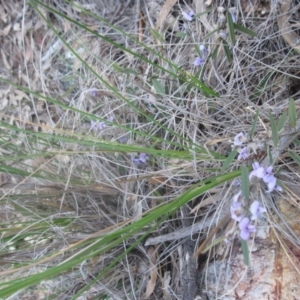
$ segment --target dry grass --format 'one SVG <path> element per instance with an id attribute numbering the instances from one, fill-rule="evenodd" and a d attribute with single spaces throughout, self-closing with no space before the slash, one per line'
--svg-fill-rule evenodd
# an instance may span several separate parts
<path id="1" fill-rule="evenodd" d="M 235 6 L 235 1 L 213 1 L 207 8 L 192 0 L 180 1 L 171 7 L 171 12 L 159 28 L 159 37 L 153 30 L 166 1 L 107 1 L 79 1 L 75 2 L 95 15 L 89 14 L 64 1 L 43 1 L 63 16 L 39 8 L 49 25 L 27 1 L 5 1 L 0 12 L 1 57 L 0 62 L 1 164 L 1 229 L 3 242 L 0 249 L 2 281 L 7 281 L 37 273 L 72 258 L 85 243 L 94 243 L 96 239 L 141 218 L 161 204 L 175 199 L 194 184 L 219 174 L 224 160 L 213 157 L 214 153 L 227 157 L 231 150 L 231 141 L 238 132 L 250 133 L 257 109 L 260 114 L 254 137 L 270 138 L 270 112 L 277 121 L 287 110 L 291 97 L 299 107 L 299 57 L 297 46 L 288 44 L 287 35 L 291 27 L 298 35 L 299 3 L 291 0 L 288 21 L 296 27 L 278 26 L 278 16 L 282 13 L 279 1 L 237 1 L 238 23 L 257 33 L 256 38 L 239 32 L 237 42 L 232 49 L 232 63 L 228 60 L 221 46 L 213 59 L 208 59 L 204 68 L 193 67 L 197 53 L 195 46 L 204 43 L 211 54 L 221 43 L 217 33 L 207 36 L 217 25 L 218 16 L 217 7 L 227 2 L 227 8 Z M 8 299 L 70 299 L 76 294 L 78 299 L 193 299 L 196 294 L 213 299 L 256 298 L 259 294 L 252 294 L 253 287 L 266 275 L 258 267 L 268 261 L 270 270 L 267 294 L 280 290 L 279 299 L 292 299 L 292 283 L 286 288 L 287 272 L 299 278 L 299 166 L 291 158 L 288 150 L 299 151 L 299 139 L 282 148 L 274 164 L 285 192 L 271 195 L 264 192 L 265 188 L 257 184 L 250 192 L 260 199 L 269 211 L 259 225 L 260 231 L 250 245 L 252 274 L 244 264 L 238 239 L 225 247 L 222 243 L 210 249 L 209 254 L 189 259 L 214 227 L 220 229 L 207 244 L 229 232 L 228 223 L 221 221 L 229 210 L 230 202 L 237 189 L 229 182 L 209 190 L 173 213 L 156 229 L 151 232 L 151 238 L 160 238 L 159 242 L 143 240 L 99 281 L 97 275 L 142 236 L 154 224 L 149 224 L 138 233 L 106 252 L 84 261 L 70 271 L 13 296 Z M 132 159 L 140 154 L 125 146 L 164 150 L 189 151 L 193 158 L 187 160 L 177 156 L 151 156 L 147 163 L 138 165 Z M 169 62 L 179 67 L 183 74 L 193 74 L 220 96 L 207 97 L 182 75 L 172 76 L 165 69 L 175 72 Z M 208 9 L 209 13 L 200 15 L 192 22 L 183 22 L 182 13 L 191 9 L 199 14 Z M 92 144 L 100 140 L 110 145 L 124 145 L 124 151 L 109 151 Z M 106 127 L 100 130 L 91 127 L 91 114 L 105 121 Z M 204 146 L 210 154 L 207 159 L 199 160 L 194 145 Z M 227 171 L 250 164 L 235 161 Z M 125 34 L 100 21 L 97 16 L 122 30 Z M 185 26 L 186 37 L 178 37 L 181 26 Z M 252 280 L 251 284 L 239 276 L 244 272 Z M 264 150 L 259 161 L 266 161 L 268 153 Z M 71 20 L 84 24 L 91 32 L 75 24 Z M 39 94 L 28 93 L 19 87 L 25 87 Z M 93 31 L 111 40 L 100 39 Z M 287 123 L 283 132 L 288 133 L 290 129 Z M 42 263 L 34 264 L 36 259 L 43 259 Z M 274 270 L 279 266 L 287 271 Z M 65 42 L 59 39 L 53 27 Z M 23 267 L 14 272 L 16 266 Z"/>

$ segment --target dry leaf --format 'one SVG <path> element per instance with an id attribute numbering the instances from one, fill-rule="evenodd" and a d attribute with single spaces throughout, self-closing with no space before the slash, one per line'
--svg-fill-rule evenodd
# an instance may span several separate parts
<path id="1" fill-rule="evenodd" d="M 160 11 L 159 17 L 157 23 L 155 27 L 155 29 L 159 29 L 161 26 L 164 20 L 166 19 L 170 12 L 172 8 L 175 4 L 178 1 L 176 0 L 167 0 L 163 6 L 161 12 Z"/>
<path id="2" fill-rule="evenodd" d="M 153 292 L 156 285 L 157 279 L 157 273 L 156 258 L 156 254 L 155 247 L 149 247 L 148 251 L 148 255 L 150 260 L 150 279 L 148 282 L 145 294 L 143 295 L 143 299 L 148 299 Z"/>
<path id="3" fill-rule="evenodd" d="M 218 194 L 214 194 L 216 195 L 213 195 L 203 200 L 190 211 L 190 214 L 194 213 L 201 208 L 209 205 L 218 203 L 219 200 L 220 202 L 220 195 Z"/>
<path id="4" fill-rule="evenodd" d="M 11 67 L 3 50 L 1 50 L 2 57 L 3 61 L 3 63 L 6 69 L 9 70 L 11 69 Z"/>

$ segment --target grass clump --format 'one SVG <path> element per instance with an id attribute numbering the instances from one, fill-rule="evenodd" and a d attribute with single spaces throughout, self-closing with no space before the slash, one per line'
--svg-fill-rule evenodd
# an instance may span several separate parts
<path id="1" fill-rule="evenodd" d="M 298 70 L 292 63 L 298 59 L 297 47 L 290 44 L 281 20 L 277 22 L 277 11 L 266 4 L 265 10 L 255 10 L 243 3 L 237 8 L 229 1 L 227 7 L 217 7 L 212 3 L 198 5 L 195 1 L 45 1 L 31 0 L 15 7 L 7 6 L 2 17 L 2 27 L 12 39 L 5 39 L 0 78 L 2 102 L 0 159 L 1 183 L 1 271 L 0 298 L 34 297 L 60 299 L 192 299 L 197 296 L 221 298 L 230 293 L 246 278 L 236 274 L 246 274 L 248 266 L 256 268 L 260 257 L 270 255 L 267 251 L 253 250 L 266 242 L 269 247 L 278 247 L 277 256 L 283 257 L 282 252 L 294 262 L 299 244 L 297 219 L 287 219 L 287 212 L 298 211 L 298 139 L 299 125 L 297 112 Z M 232 278 L 227 280 L 225 265 L 229 265 Z M 296 15 L 298 11 L 291 1 L 291 7 Z M 14 19 L 18 25 L 10 27 Z M 15 51 L 9 56 L 9 48 Z"/>

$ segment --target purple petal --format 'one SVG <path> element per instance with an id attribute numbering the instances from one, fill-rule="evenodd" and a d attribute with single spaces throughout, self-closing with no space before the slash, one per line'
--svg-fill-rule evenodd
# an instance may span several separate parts
<path id="1" fill-rule="evenodd" d="M 242 219 L 239 224 L 239 227 L 241 231 L 246 230 L 247 230 L 247 228 L 250 222 L 249 218 L 246 217 Z"/>
<path id="2" fill-rule="evenodd" d="M 270 192 L 274 191 L 274 190 L 276 186 L 276 179 L 274 176 L 274 180 L 270 182 L 266 185 L 268 185 L 268 192 Z"/>
<path id="3" fill-rule="evenodd" d="M 276 180 L 275 176 L 271 174 L 272 175 L 267 175 L 269 174 L 265 175 L 264 174 L 263 178 L 262 178 L 265 183 L 270 183 L 274 181 L 276 182 Z"/>
<path id="4" fill-rule="evenodd" d="M 244 217 L 241 215 L 237 215 L 236 212 L 240 210 L 241 206 L 241 203 L 239 202 L 233 202 L 230 208 L 231 213 L 231 217 L 232 219 L 237 221 L 239 222 Z"/>
<path id="5" fill-rule="evenodd" d="M 244 142 L 246 141 L 246 138 L 243 132 L 241 132 L 235 136 L 234 139 L 234 145 L 237 146 L 241 146 L 243 143 Z"/>
<path id="6" fill-rule="evenodd" d="M 250 211 L 252 215 L 257 215 L 259 207 L 259 205 L 260 205 L 258 201 L 253 201 L 253 202 L 250 207 Z"/>
<path id="7" fill-rule="evenodd" d="M 266 212 L 266 210 L 263 206 L 262 207 L 258 201 L 254 201 L 251 205 L 250 207 L 250 211 L 252 215 L 251 220 L 256 220 L 259 215 L 260 214 Z"/>
<path id="8" fill-rule="evenodd" d="M 199 57 L 196 57 L 196 58 L 193 64 L 195 65 L 193 66 L 197 66 L 204 65 L 205 61 L 205 60 Z"/>
<path id="9" fill-rule="evenodd" d="M 273 166 L 269 166 L 265 171 L 267 175 L 272 175 Z"/>
<path id="10" fill-rule="evenodd" d="M 250 156 L 248 155 L 247 151 L 247 147 L 243 147 L 245 148 L 242 148 L 239 154 L 237 159 L 239 160 L 246 159 Z"/>
<path id="11" fill-rule="evenodd" d="M 248 232 L 252 233 L 256 232 L 256 229 L 254 225 L 248 225 L 247 229 L 248 231 Z"/>
<path id="12" fill-rule="evenodd" d="M 260 168 L 260 166 L 258 162 L 255 162 L 252 164 L 253 170 L 256 170 Z"/>
<path id="13" fill-rule="evenodd" d="M 241 239 L 246 240 L 248 240 L 250 236 L 250 233 L 246 230 L 241 230 L 240 235 Z"/>
<path id="14" fill-rule="evenodd" d="M 147 153 L 140 153 L 140 155 L 139 160 L 144 163 L 146 163 L 149 158 L 150 157 L 145 154 Z"/>
<path id="15" fill-rule="evenodd" d="M 194 14 L 192 14 L 191 10 L 189 13 L 183 12 L 182 14 L 184 19 L 188 21 L 192 21 L 193 19 Z"/>
<path id="16" fill-rule="evenodd" d="M 275 190 L 279 191 L 280 192 L 284 191 L 283 190 L 281 186 L 276 185 Z"/>
<path id="17" fill-rule="evenodd" d="M 241 231 L 240 233 L 240 237 L 244 240 L 248 240 L 251 232 L 255 232 L 256 230 L 254 225 L 250 225 L 250 221 L 249 218 L 246 217 L 241 220 L 239 224 L 239 227 Z"/>
<path id="18" fill-rule="evenodd" d="M 237 202 L 239 198 L 241 195 L 241 189 L 233 198 L 233 202 Z"/>

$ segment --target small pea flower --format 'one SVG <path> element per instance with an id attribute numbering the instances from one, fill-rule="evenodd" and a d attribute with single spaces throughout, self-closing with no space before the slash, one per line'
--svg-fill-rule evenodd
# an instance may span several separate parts
<path id="1" fill-rule="evenodd" d="M 255 200 L 255 202 L 254 200 L 250 207 L 250 211 L 252 215 L 251 220 L 256 220 L 259 216 L 261 214 L 267 211 L 266 210 L 263 206 L 261 206 L 259 202 Z"/>
<path id="2" fill-rule="evenodd" d="M 196 58 L 193 64 L 197 67 L 198 66 L 203 66 L 205 62 L 205 59 L 204 59 L 200 57 L 196 57 Z"/>
<path id="3" fill-rule="evenodd" d="M 231 17 L 233 23 L 236 23 L 237 21 L 237 12 L 235 7 L 231 7 L 233 8 L 229 8 L 228 11 L 230 13 Z"/>
<path id="4" fill-rule="evenodd" d="M 204 46 L 206 45 L 201 44 L 200 43 L 199 48 L 201 52 L 202 57 L 206 57 L 208 55 L 208 51 L 206 47 Z"/>
<path id="5" fill-rule="evenodd" d="M 247 139 L 243 132 L 241 132 L 237 134 L 234 138 L 234 145 L 237 146 L 241 146 L 243 143 L 247 141 Z"/>
<path id="6" fill-rule="evenodd" d="M 184 12 L 182 14 L 184 19 L 188 21 L 192 21 L 195 14 L 193 10 L 189 11 L 188 13 Z"/>
<path id="7" fill-rule="evenodd" d="M 233 198 L 233 202 L 230 208 L 231 216 L 232 219 L 238 221 L 239 223 L 243 217 L 242 213 L 241 215 L 242 209 L 242 203 L 238 201 L 241 195 L 241 191 L 239 191 Z"/>
<path id="8" fill-rule="evenodd" d="M 140 153 L 138 158 L 133 158 L 133 161 L 138 165 L 142 163 L 146 163 L 149 158 L 149 156 L 145 153 Z"/>
<path id="9" fill-rule="evenodd" d="M 95 88 L 91 88 L 89 92 L 90 92 L 91 96 L 96 97 L 97 95 L 97 89 Z"/>
<path id="10" fill-rule="evenodd" d="M 240 231 L 240 235 L 241 239 L 246 240 L 248 240 L 250 236 L 250 232 L 251 233 L 256 231 L 255 226 L 250 224 L 250 222 L 249 218 L 246 217 L 242 219 L 239 224 Z"/>
<path id="11" fill-rule="evenodd" d="M 264 168 L 260 166 L 258 162 L 254 162 L 252 165 L 253 169 L 253 171 L 251 171 L 249 175 L 249 176 L 250 181 L 253 176 L 257 177 L 261 179 L 265 176 L 265 170 Z"/>
<path id="12" fill-rule="evenodd" d="M 249 156 L 247 152 L 247 147 L 245 147 L 241 149 L 237 159 L 240 160 L 244 160 L 248 158 Z"/>
<path id="13" fill-rule="evenodd" d="M 106 121 L 97 122 L 99 121 L 93 121 L 92 119 L 91 124 L 91 129 L 96 131 L 100 131 L 106 128 L 107 126 L 105 122 Z M 107 120 L 107 121 L 112 122 L 114 118 L 115 117 L 109 117 Z"/>

